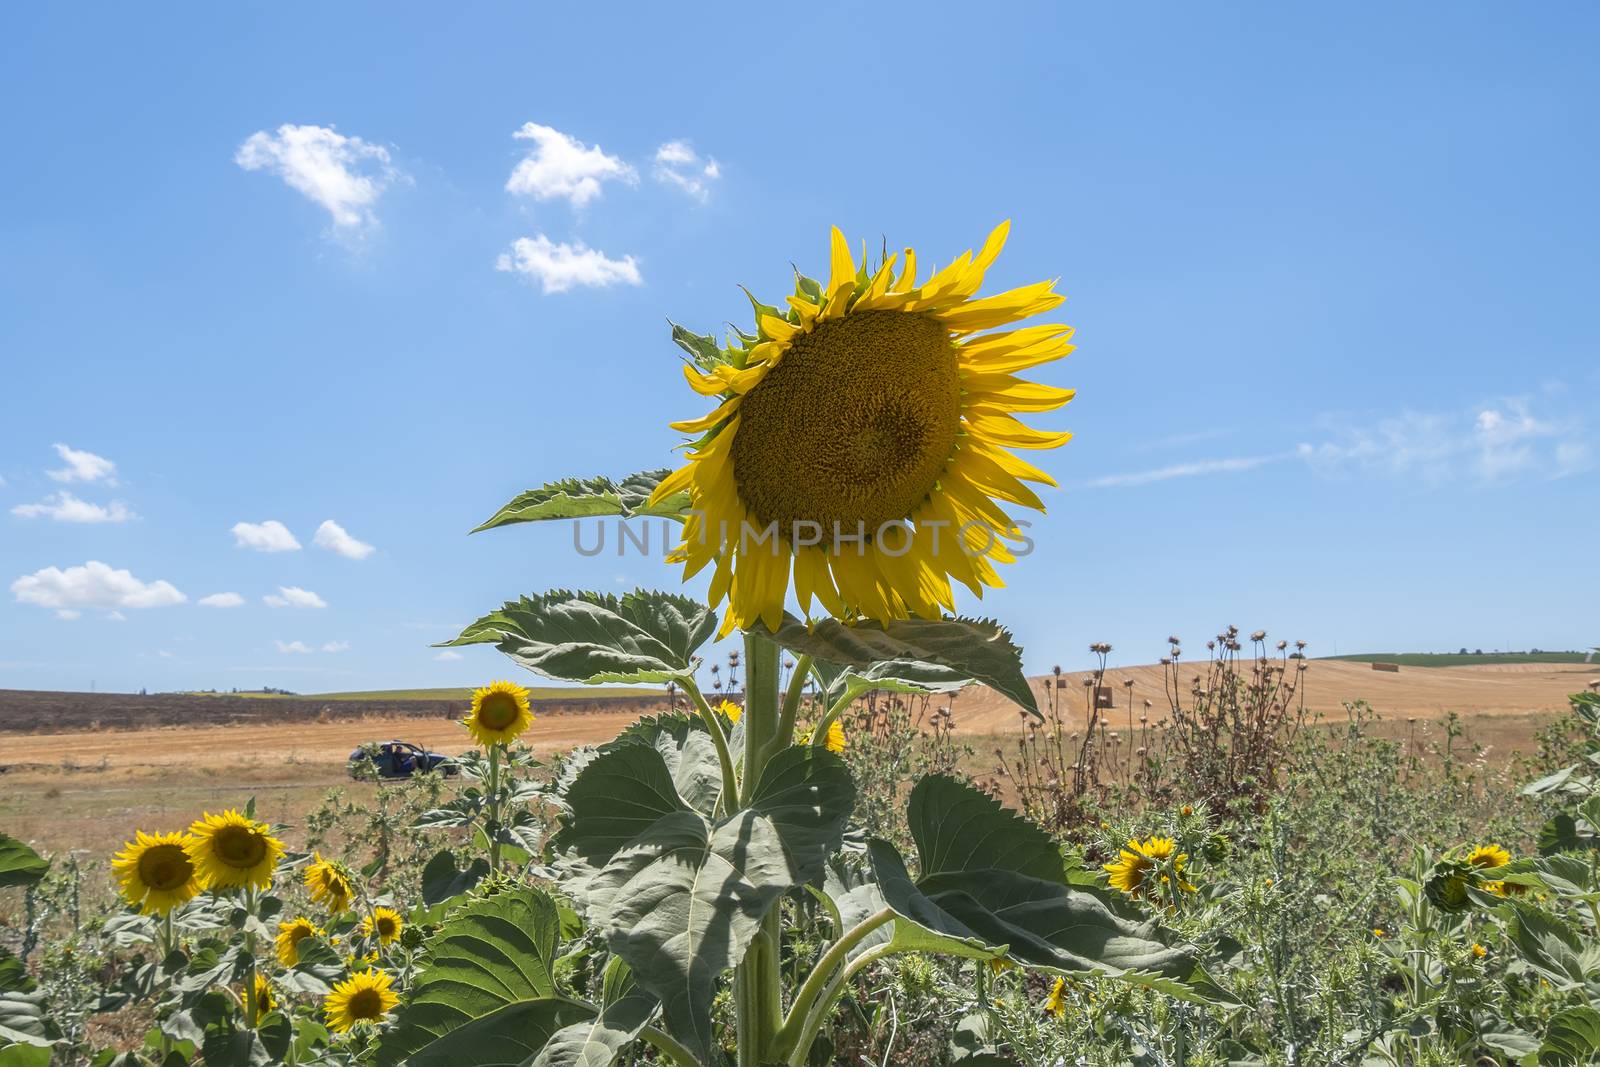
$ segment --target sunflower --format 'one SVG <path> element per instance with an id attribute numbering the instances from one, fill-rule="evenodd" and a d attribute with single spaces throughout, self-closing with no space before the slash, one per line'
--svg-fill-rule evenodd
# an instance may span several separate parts
<path id="1" fill-rule="evenodd" d="M 112 859 L 112 868 L 124 899 L 147 914 L 167 912 L 193 898 L 201 889 L 194 862 L 187 850 L 189 835 L 180 833 L 150 834 L 138 830 L 134 841 L 125 843 L 124 848 Z"/>
<path id="2" fill-rule="evenodd" d="M 1471 954 L 1477 959 L 1482 959 L 1488 955 L 1488 950 L 1481 943 L 1473 942 L 1470 948 Z"/>
<path id="3" fill-rule="evenodd" d="M 392 981 L 389 975 L 381 971 L 367 969 L 354 974 L 349 978 L 336 984 L 324 1003 L 324 1011 L 328 1027 L 335 1032 L 347 1032 L 360 1023 L 374 1023 L 380 1020 L 398 1004 L 399 997 L 392 991 Z"/>
<path id="4" fill-rule="evenodd" d="M 362 920 L 361 930 L 363 935 L 369 937 L 376 936 L 380 943 L 386 945 L 393 942 L 399 938 L 404 925 L 401 915 L 395 910 L 382 906 L 374 908 L 373 913 Z"/>
<path id="5" fill-rule="evenodd" d="M 276 1005 L 267 977 L 258 973 L 255 978 L 254 985 L 256 1008 L 256 1018 L 259 1019 L 272 1011 Z"/>
<path id="6" fill-rule="evenodd" d="M 513 742 L 533 721 L 528 690 L 509 681 L 497 681 L 474 692 L 470 711 L 462 721 L 477 741 L 485 747 Z"/>
<path id="7" fill-rule="evenodd" d="M 287 922 L 280 922 L 275 941 L 276 953 L 281 964 L 286 967 L 292 967 L 298 964 L 300 958 L 299 943 L 307 937 L 324 937 L 327 932 L 302 916 Z"/>
<path id="8" fill-rule="evenodd" d="M 207 813 L 191 825 L 185 849 L 196 866 L 204 888 L 211 890 L 234 888 L 248 885 L 263 889 L 270 886 L 274 869 L 284 853 L 283 843 L 272 836 L 268 826 L 233 809 L 229 809 L 218 815 Z"/>
<path id="9" fill-rule="evenodd" d="M 743 707 L 732 701 L 725 699 L 719 703 L 717 710 L 723 714 L 731 724 L 737 724 L 743 715 Z"/>
<path id="10" fill-rule="evenodd" d="M 1029 482 L 1053 485 L 1051 477 L 1007 450 L 1056 448 L 1071 436 L 1025 427 L 1014 414 L 1055 410 L 1072 399 L 1072 391 L 1031 383 L 1016 373 L 1069 354 L 1070 327 L 1043 324 L 989 333 L 1060 305 L 1049 280 L 979 300 L 974 297 L 1005 241 L 1010 223 L 1001 224 L 975 257 L 970 251 L 919 284 L 916 252 L 887 257 L 876 270 L 857 265 L 840 230 L 832 231 L 831 276 L 826 285 L 800 277 L 785 313 L 756 303 L 756 333 L 684 370 L 692 389 L 719 402 L 711 413 L 672 426 L 695 437 L 688 463 L 657 485 L 652 504 L 687 491 L 691 503 L 681 542 L 670 558 L 685 565 L 686 579 L 714 561 L 709 605 L 731 602 L 722 633 L 760 621 L 775 631 L 781 622 L 791 576 L 799 606 L 809 617 L 813 598 L 838 619 L 936 618 L 953 607 L 952 579 L 978 594 L 1002 584 L 993 564 L 1015 560 L 1012 544 L 1028 544 L 999 501 L 1044 510 Z"/>
<path id="11" fill-rule="evenodd" d="M 824 738 L 824 746 L 828 751 L 838 754 L 844 752 L 847 746 L 847 740 L 843 725 L 835 719 L 829 726 Z M 809 730 L 800 738 L 801 746 L 812 745 L 814 736 L 814 730 Z"/>
<path id="12" fill-rule="evenodd" d="M 1065 1016 L 1066 1010 L 1066 983 L 1064 978 L 1058 977 L 1055 982 L 1044 1006 L 1044 1011 L 1059 1018 Z"/>
<path id="13" fill-rule="evenodd" d="M 313 901 L 324 904 L 331 913 L 339 913 L 347 908 L 354 894 L 348 877 L 338 865 L 321 857 L 319 852 L 314 852 L 313 863 L 307 867 L 304 873 L 304 882 Z"/>
<path id="14" fill-rule="evenodd" d="M 1171 837 L 1151 836 L 1144 840 L 1130 839 L 1120 851 L 1118 859 L 1104 866 L 1112 886 L 1133 897 L 1148 896 L 1154 887 L 1149 884 L 1150 876 L 1162 864 L 1170 860 L 1173 870 L 1177 874 L 1179 887 L 1190 892 L 1195 888 L 1185 880 L 1182 873 L 1187 860 L 1187 854 L 1176 852 L 1176 842 Z M 1159 874 L 1160 884 L 1168 884 L 1170 880 L 1167 874 Z"/>
<path id="15" fill-rule="evenodd" d="M 1467 854 L 1466 862 L 1470 865 L 1482 868 L 1493 868 L 1503 866 L 1511 862 L 1513 856 L 1506 850 L 1497 844 L 1479 845 Z"/>

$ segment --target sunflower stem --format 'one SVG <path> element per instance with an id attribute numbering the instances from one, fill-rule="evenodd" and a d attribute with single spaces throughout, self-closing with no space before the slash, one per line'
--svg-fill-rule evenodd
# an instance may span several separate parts
<path id="1" fill-rule="evenodd" d="M 245 982 L 244 996 L 246 1021 L 248 1029 L 256 1031 L 259 1021 L 259 1006 L 256 990 L 258 971 L 258 962 L 256 958 L 256 933 L 248 927 L 248 920 L 245 934 L 246 952 L 249 961 Z M 249 917 L 255 917 L 257 900 L 257 889 L 252 885 L 246 888 L 244 896 L 245 909 Z"/>
<path id="2" fill-rule="evenodd" d="M 492 872 L 498 873 L 500 865 L 500 841 L 499 824 L 500 792 L 499 788 L 501 743 L 497 742 L 490 746 L 489 762 L 487 835 L 489 839 L 489 858 Z"/>
<path id="3" fill-rule="evenodd" d="M 804 692 L 813 663 L 813 656 L 801 654 L 797 659 L 783 703 L 776 738 L 779 745 L 784 746 L 792 744 L 799 708 L 803 700 Z"/>
<path id="4" fill-rule="evenodd" d="M 831 726 L 856 699 L 872 688 L 868 682 L 850 681 L 841 696 L 829 708 L 820 720 L 812 728 L 811 741 L 812 747 L 821 748 L 826 746 L 828 730 Z"/>
<path id="5" fill-rule="evenodd" d="M 829 985 L 836 969 L 847 960 L 848 954 L 872 933 L 893 920 L 894 913 L 885 907 L 840 936 L 815 965 L 795 996 L 787 1016 L 776 1038 L 774 1051 L 778 1057 L 786 1059 L 796 1052 L 804 1053 L 809 1051 L 809 1043 L 803 1050 L 797 1047 L 813 1008 Z"/>
<path id="6" fill-rule="evenodd" d="M 691 674 L 680 679 L 680 684 L 691 700 L 711 736 L 718 755 L 723 781 L 723 796 L 721 806 L 726 813 L 739 810 L 739 785 L 726 734 L 719 719 L 701 692 Z"/>
<path id="7" fill-rule="evenodd" d="M 780 958 L 781 954 L 781 903 L 774 903 L 736 972 L 736 992 L 738 1067 L 759 1067 L 768 1061 L 767 1052 L 782 1023 Z M 746 632 L 744 658 L 746 677 L 744 773 L 742 795 L 746 806 L 754 793 L 765 765 L 782 741 L 778 733 L 779 717 L 780 646 L 768 639 Z"/>

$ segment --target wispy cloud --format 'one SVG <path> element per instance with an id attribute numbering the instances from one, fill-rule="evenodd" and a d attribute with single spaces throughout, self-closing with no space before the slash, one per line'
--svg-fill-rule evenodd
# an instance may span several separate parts
<path id="1" fill-rule="evenodd" d="M 57 443 L 53 447 L 66 466 L 46 472 L 51 479 L 62 483 L 82 482 L 86 483 L 102 481 L 109 485 L 115 485 L 116 464 L 108 459 L 88 451 L 74 449 L 65 444 Z"/>
<path id="2" fill-rule="evenodd" d="M 259 131 L 251 135 L 235 153 L 235 163 L 247 171 L 265 170 L 282 178 L 288 185 L 328 211 L 336 232 L 350 234 L 378 224 L 374 206 L 385 188 L 399 176 L 386 149 L 357 137 L 340 135 L 330 126 L 283 124 L 275 132 Z"/>
<path id="3" fill-rule="evenodd" d="M 631 254 L 616 260 L 581 243 L 554 243 L 542 233 L 532 238 L 517 238 L 509 252 L 500 254 L 496 264 L 496 270 L 514 273 L 539 281 L 545 294 L 564 292 L 576 286 L 589 287 L 605 287 L 621 283 L 639 286 L 642 280 L 637 262 Z"/>
<path id="4" fill-rule="evenodd" d="M 38 503 L 16 505 L 10 509 L 12 514 L 27 518 L 48 518 L 54 521 L 86 524 L 119 523 L 138 517 L 121 502 L 115 501 L 108 505 L 101 505 L 83 500 L 66 491 L 61 491 Z"/>
<path id="5" fill-rule="evenodd" d="M 17 602 L 53 609 L 63 618 L 76 618 L 82 610 L 102 610 L 113 613 L 120 609 L 139 609 L 165 607 L 182 603 L 188 598 L 166 580 L 142 581 L 125 569 L 115 569 L 99 561 L 90 560 L 83 565 L 64 568 L 48 567 L 16 579 L 10 587 Z"/>
<path id="6" fill-rule="evenodd" d="M 433 657 L 436 661 L 445 662 L 453 662 L 462 660 L 464 658 L 462 654 L 452 650 L 447 649 L 439 652 Z"/>
<path id="7" fill-rule="evenodd" d="M 1298 454 L 1315 468 L 1328 472 L 1359 470 L 1399 477 L 1415 477 L 1434 483 L 1464 479 L 1485 483 L 1497 483 L 1523 477 L 1560 478 L 1588 469 L 1593 459 L 1580 417 L 1536 415 L 1528 398 L 1509 398 L 1492 403 L 1449 413 L 1410 410 L 1360 423 L 1338 426 L 1333 440 L 1299 445 Z"/>
<path id="8" fill-rule="evenodd" d="M 263 602 L 271 607 L 280 608 L 322 609 L 327 607 L 326 603 L 317 593 L 295 586 L 279 587 L 278 594 L 269 594 L 263 597 Z"/>
<path id="9" fill-rule="evenodd" d="M 238 522 L 230 529 L 236 540 L 236 546 L 269 553 L 300 550 L 301 545 L 284 524 L 276 520 L 267 520 L 261 523 Z"/>
<path id="10" fill-rule="evenodd" d="M 245 598 L 235 592 L 221 592 L 202 597 L 196 603 L 201 606 L 217 608 L 232 608 L 242 606 L 245 602 Z"/>
<path id="11" fill-rule="evenodd" d="M 341 653 L 349 650 L 351 646 L 347 641 L 330 641 L 321 646 L 322 653 Z"/>
<path id="12" fill-rule="evenodd" d="M 330 519 L 323 522 L 316 530 L 313 539 L 315 545 L 352 560 L 362 560 L 373 554 L 375 547 L 351 536 L 342 526 Z"/>
<path id="13" fill-rule="evenodd" d="M 598 145 L 590 146 L 559 130 L 529 121 L 512 135 L 516 139 L 533 143 L 529 153 L 516 165 L 505 186 L 508 192 L 518 195 L 530 195 L 539 200 L 566 198 L 574 208 L 581 207 L 601 195 L 603 182 L 619 181 L 629 184 L 638 182 L 634 168 L 619 158 L 605 153 Z"/>
<path id="14" fill-rule="evenodd" d="M 313 649 L 303 642 L 298 640 L 287 642 L 276 640 L 275 644 L 279 652 L 283 654 L 311 654 Z"/>
<path id="15" fill-rule="evenodd" d="M 1252 470 L 1291 457 L 1294 453 L 1283 453 L 1273 455 L 1238 457 L 1196 461 L 1140 471 L 1105 476 L 1083 483 L 1082 488 L 1089 489 L 1129 487 L 1140 486 L 1174 479 Z"/>
<path id="16" fill-rule="evenodd" d="M 700 156 L 687 140 L 674 140 L 661 144 L 654 156 L 654 174 L 657 180 L 676 187 L 701 202 L 708 201 L 712 184 L 720 178 L 720 166 L 714 158 Z"/>

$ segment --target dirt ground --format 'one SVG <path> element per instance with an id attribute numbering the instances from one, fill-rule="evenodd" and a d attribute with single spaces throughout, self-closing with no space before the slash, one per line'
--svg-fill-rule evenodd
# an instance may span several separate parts
<path id="1" fill-rule="evenodd" d="M 461 726 L 444 718 L 368 716 L 332 721 L 164 726 L 135 730 L 80 730 L 48 734 L 0 733 L 0 829 L 56 852 L 79 848 L 100 859 L 134 830 L 182 827 L 202 811 L 240 805 L 253 795 L 262 816 L 293 825 L 331 788 L 372 789 L 372 785 L 350 782 L 344 764 L 349 751 L 365 742 L 399 738 L 452 755 L 471 746 Z M 1397 673 L 1374 671 L 1366 664 L 1311 660 L 1303 678 L 1308 706 L 1329 721 L 1342 721 L 1344 700 L 1367 699 L 1383 717 L 1381 732 L 1425 746 L 1439 737 L 1446 712 L 1457 711 L 1490 762 L 1507 761 L 1514 751 L 1531 749 L 1534 732 L 1566 711 L 1568 694 L 1584 688 L 1600 671 L 1595 665 L 1525 665 L 1403 669 Z M 525 738 L 539 755 L 609 739 L 640 713 L 633 707 L 539 717 Z M 1016 735 L 1017 709 L 993 692 L 973 689 L 953 701 L 957 734 L 983 754 Z M 1154 665 L 1108 671 L 1116 705 L 1108 718 L 1113 730 L 1127 721 L 1130 703 L 1136 720 L 1148 698 L 1152 723 L 1167 714 L 1161 667 Z M 1059 691 L 1067 709 L 1084 708 L 1083 674 L 1067 674 Z M 1179 671 L 1185 689 L 1197 671 L 1188 665 Z M 1036 681 L 1040 693 L 1053 678 Z"/>

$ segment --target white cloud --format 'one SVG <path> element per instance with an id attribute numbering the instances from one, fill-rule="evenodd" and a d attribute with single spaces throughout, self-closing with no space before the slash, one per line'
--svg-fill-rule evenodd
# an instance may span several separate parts
<path id="1" fill-rule="evenodd" d="M 357 560 L 365 559 L 375 551 L 374 546 L 356 539 L 332 519 L 324 521 L 317 529 L 313 539 L 314 544 L 350 559 Z"/>
<path id="2" fill-rule="evenodd" d="M 247 171 L 266 170 L 281 177 L 288 185 L 328 211 L 336 230 L 349 233 L 378 223 L 372 208 L 385 188 L 399 176 L 385 148 L 339 134 L 329 126 L 283 124 L 273 134 L 263 130 L 252 134 L 235 153 L 234 162 Z"/>
<path id="3" fill-rule="evenodd" d="M 279 652 L 285 654 L 310 654 L 313 650 L 303 642 L 298 640 L 287 642 L 276 640 L 275 644 Z"/>
<path id="4" fill-rule="evenodd" d="M 510 252 L 500 254 L 496 264 L 496 270 L 521 274 L 540 281 L 545 294 L 567 291 L 574 286 L 606 287 L 619 282 L 638 286 L 642 281 L 635 257 L 628 255 L 619 260 L 609 258 L 601 251 L 588 248 L 582 242 L 555 244 L 542 233 L 532 238 L 520 238 L 514 242 Z"/>
<path id="5" fill-rule="evenodd" d="M 1246 471 L 1287 458 L 1287 455 L 1275 455 L 1231 458 L 1199 461 L 1174 465 L 1150 470 L 1105 476 L 1085 483 L 1083 487 L 1088 489 L 1139 486 L 1177 478 Z"/>
<path id="6" fill-rule="evenodd" d="M 598 145 L 590 147 L 565 133 L 546 126 L 529 122 L 513 134 L 515 139 L 533 142 L 533 148 L 515 167 L 505 186 L 508 192 L 520 195 L 531 195 L 540 200 L 564 197 L 576 208 L 601 195 L 604 181 L 638 182 L 633 168 L 618 158 L 606 154 Z"/>
<path id="7" fill-rule="evenodd" d="M 17 602 L 73 613 L 70 617 L 83 610 L 102 610 L 114 612 L 118 608 L 137 609 L 170 606 L 185 602 L 186 596 L 164 579 L 147 583 L 136 578 L 126 569 L 114 569 L 104 563 L 90 560 L 83 565 L 65 568 L 48 567 L 15 580 L 10 587 Z"/>
<path id="8" fill-rule="evenodd" d="M 201 606 L 220 608 L 232 608 L 242 606 L 246 600 L 239 594 L 235 592 L 220 592 L 200 598 L 196 603 Z"/>
<path id="9" fill-rule="evenodd" d="M 73 609 L 56 609 L 55 616 L 59 619 L 66 621 L 76 620 L 81 617 L 81 611 Z"/>
<path id="10" fill-rule="evenodd" d="M 76 450 L 65 444 L 57 443 L 53 446 L 61 459 L 67 463 L 66 467 L 46 472 L 50 478 L 63 483 L 104 481 L 110 485 L 115 485 L 115 463 L 92 452 Z"/>
<path id="11" fill-rule="evenodd" d="M 1588 469 L 1590 458 L 1581 419 L 1536 416 L 1525 398 L 1511 398 L 1455 413 L 1403 411 L 1395 415 L 1337 428 L 1334 440 L 1299 445 L 1298 454 L 1314 467 L 1330 471 L 1354 468 L 1394 476 L 1410 476 L 1436 483 L 1465 478 L 1484 483 L 1504 482 L 1521 476 L 1556 478 Z"/>
<path id="12" fill-rule="evenodd" d="M 322 644 L 321 651 L 325 653 L 340 653 L 349 650 L 351 646 L 348 642 L 342 641 L 333 641 Z"/>
<path id="13" fill-rule="evenodd" d="M 279 587 L 279 593 L 266 595 L 263 600 L 268 606 L 279 608 L 285 607 L 322 609 L 327 607 L 326 602 L 314 592 L 298 587 Z"/>
<path id="14" fill-rule="evenodd" d="M 10 509 L 12 514 L 27 518 L 47 517 L 57 522 L 84 523 L 121 523 L 137 517 L 123 503 L 115 501 L 108 506 L 85 501 L 66 491 L 61 491 L 38 503 L 16 505 Z"/>
<path id="15" fill-rule="evenodd" d="M 700 156 L 686 140 L 673 140 L 663 144 L 656 150 L 654 174 L 658 181 L 674 186 L 704 203 L 709 197 L 711 184 L 720 178 L 720 167 L 714 158 Z"/>
<path id="16" fill-rule="evenodd" d="M 447 649 L 439 652 L 434 658 L 436 661 L 447 662 L 453 662 L 462 660 L 464 658 L 462 654 L 452 650 Z"/>
<path id="17" fill-rule="evenodd" d="M 236 546 L 264 552 L 279 552 L 300 550 L 301 545 L 284 524 L 276 520 L 268 520 L 261 523 L 238 522 L 230 529 L 236 539 Z"/>

